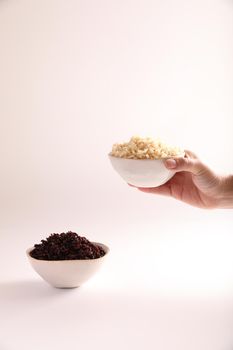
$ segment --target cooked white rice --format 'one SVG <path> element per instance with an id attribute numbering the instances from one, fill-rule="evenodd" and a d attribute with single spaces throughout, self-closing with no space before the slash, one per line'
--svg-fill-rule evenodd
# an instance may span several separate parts
<path id="1" fill-rule="evenodd" d="M 181 156 L 185 153 L 183 150 L 177 147 L 172 147 L 159 140 L 156 140 L 148 137 L 144 138 L 137 136 L 133 136 L 129 142 L 121 143 L 117 144 L 117 143 L 113 145 L 110 155 L 117 157 L 131 159 L 158 159 L 170 157 Z"/>

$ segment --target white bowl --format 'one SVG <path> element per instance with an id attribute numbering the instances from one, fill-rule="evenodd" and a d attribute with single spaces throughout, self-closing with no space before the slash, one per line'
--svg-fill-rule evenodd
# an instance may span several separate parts
<path id="1" fill-rule="evenodd" d="M 109 155 L 109 158 L 114 169 L 126 182 L 137 187 L 157 187 L 167 182 L 175 173 L 175 171 L 167 169 L 164 164 L 162 159 L 154 159 L 156 160 L 148 159 L 128 159 L 116 157 Z"/>
<path id="2" fill-rule="evenodd" d="M 91 242 L 101 247 L 105 252 L 104 256 L 96 259 L 80 260 L 59 260 L 53 261 L 34 259 L 30 254 L 34 247 L 27 249 L 26 253 L 30 263 L 34 270 L 47 282 L 54 287 L 59 288 L 74 288 L 80 286 L 88 280 L 99 270 L 105 259 L 110 249 L 105 245 L 97 242 Z"/>

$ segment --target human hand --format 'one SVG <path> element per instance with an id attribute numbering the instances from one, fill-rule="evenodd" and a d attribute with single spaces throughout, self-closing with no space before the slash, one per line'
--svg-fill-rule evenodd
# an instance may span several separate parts
<path id="1" fill-rule="evenodd" d="M 176 170 L 176 174 L 166 183 L 158 187 L 150 188 L 138 188 L 140 191 L 148 193 L 170 196 L 176 199 L 196 207 L 208 209 L 215 208 L 233 208 L 233 176 L 224 177 L 216 174 L 202 162 L 200 160 L 193 152 L 185 150 L 185 157 L 168 159 L 163 162 L 168 169 Z"/>

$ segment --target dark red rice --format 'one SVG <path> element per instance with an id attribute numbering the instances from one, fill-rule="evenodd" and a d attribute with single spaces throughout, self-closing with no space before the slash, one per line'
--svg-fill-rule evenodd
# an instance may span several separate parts
<path id="1" fill-rule="evenodd" d="M 39 244 L 35 244 L 33 250 L 29 253 L 33 258 L 41 260 L 74 260 L 76 259 L 81 260 L 94 259 L 99 258 L 105 255 L 104 250 L 99 246 L 90 242 L 87 238 L 79 236 L 78 234 L 74 232 L 69 231 L 66 233 L 53 233 Z"/>

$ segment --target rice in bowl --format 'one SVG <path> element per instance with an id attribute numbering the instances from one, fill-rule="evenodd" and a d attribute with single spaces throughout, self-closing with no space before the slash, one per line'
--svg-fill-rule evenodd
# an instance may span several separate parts
<path id="1" fill-rule="evenodd" d="M 117 143 L 112 146 L 112 150 L 110 154 L 112 156 L 120 158 L 133 159 L 160 159 L 172 157 L 183 156 L 184 152 L 180 147 L 174 147 L 170 146 L 158 139 L 157 140 L 149 137 L 144 138 L 137 136 L 132 136 L 129 142 L 121 143 Z"/>

